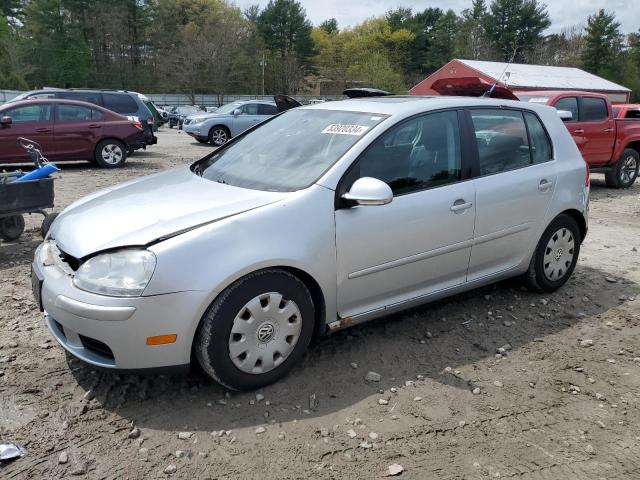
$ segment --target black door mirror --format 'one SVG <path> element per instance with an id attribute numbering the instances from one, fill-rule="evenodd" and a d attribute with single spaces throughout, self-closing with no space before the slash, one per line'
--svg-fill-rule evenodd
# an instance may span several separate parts
<path id="1" fill-rule="evenodd" d="M 7 128 L 11 126 L 12 122 L 12 117 L 8 116 L 3 116 L 1 117 L 0 118 L 0 126 L 3 128 Z"/>

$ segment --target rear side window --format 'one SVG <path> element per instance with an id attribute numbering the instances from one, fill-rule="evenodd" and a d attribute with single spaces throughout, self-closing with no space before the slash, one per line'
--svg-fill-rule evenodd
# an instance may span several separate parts
<path id="1" fill-rule="evenodd" d="M 57 120 L 67 122 L 71 122 L 92 121 L 92 113 L 93 109 L 81 106 L 75 105 L 58 105 L 57 110 Z"/>
<path id="2" fill-rule="evenodd" d="M 577 121 L 579 117 L 578 102 L 576 97 L 567 97 L 561 99 L 556 103 L 554 107 L 558 110 L 568 111 L 572 113 L 572 121 Z"/>
<path id="3" fill-rule="evenodd" d="M 481 176 L 493 174 L 528 166 L 531 162 L 527 131 L 525 125 L 522 113 L 518 111 L 495 109 L 475 109 L 470 112 L 473 123 L 478 149 Z"/>
<path id="4" fill-rule="evenodd" d="M 83 101 L 97 105 L 100 105 L 100 93 L 94 92 L 86 92 L 68 91 L 56 92 L 56 98 L 76 100 Z"/>
<path id="5" fill-rule="evenodd" d="M 606 120 L 608 117 L 608 112 L 607 105 L 604 99 L 599 98 L 587 97 L 583 97 L 582 102 L 582 121 L 593 121 Z"/>
<path id="6" fill-rule="evenodd" d="M 552 159 L 552 148 L 546 132 L 542 124 L 537 116 L 529 112 L 525 112 L 524 115 L 529 133 L 531 156 L 533 164 L 543 163 Z"/>
<path id="7" fill-rule="evenodd" d="M 628 110 L 626 113 L 625 118 L 638 119 L 640 119 L 640 110 Z"/>
<path id="8" fill-rule="evenodd" d="M 276 106 L 267 104 L 258 104 L 258 115 L 274 115 L 278 113 L 278 110 Z"/>
<path id="9" fill-rule="evenodd" d="M 391 129 L 373 143 L 359 159 L 360 177 L 372 177 L 386 182 L 392 189 L 394 195 L 406 194 L 455 182 L 461 179 L 461 156 L 460 135 L 457 111 L 434 113 L 412 119 Z"/>
<path id="10" fill-rule="evenodd" d="M 12 123 L 45 123 L 51 121 L 51 114 L 52 106 L 48 104 L 35 104 L 33 105 L 28 105 L 14 108 L 3 113 L 2 116 L 10 116 L 12 119 Z"/>
<path id="11" fill-rule="evenodd" d="M 138 106 L 134 99 L 128 94 L 107 93 L 103 93 L 103 97 L 104 107 L 117 113 L 124 114 L 135 114 L 138 110 Z"/>

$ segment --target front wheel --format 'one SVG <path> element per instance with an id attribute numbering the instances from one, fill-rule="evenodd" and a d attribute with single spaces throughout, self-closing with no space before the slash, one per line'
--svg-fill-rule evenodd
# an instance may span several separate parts
<path id="1" fill-rule="evenodd" d="M 278 269 L 266 269 L 248 275 L 235 282 L 220 294 L 210 307 L 203 318 L 194 342 L 195 355 L 205 372 L 225 387 L 236 390 L 256 389 L 272 383 L 286 375 L 301 359 L 311 339 L 314 325 L 314 305 L 310 294 L 304 283 L 292 274 Z"/>
<path id="2" fill-rule="evenodd" d="M 100 142 L 97 146 L 95 152 L 95 160 L 98 165 L 103 168 L 115 168 L 123 166 L 127 158 L 126 149 L 123 143 L 115 139 L 108 139 Z"/>
<path id="3" fill-rule="evenodd" d="M 562 214 L 553 220 L 542 235 L 532 259 L 528 271 L 525 275 L 525 280 L 531 289 L 540 292 L 552 292 L 564 285 L 571 275 L 577 262 L 580 250 L 581 240 L 580 232 L 576 221 L 568 215 Z"/>
<path id="4" fill-rule="evenodd" d="M 222 126 L 216 126 L 210 130 L 209 135 L 209 142 L 217 147 L 224 145 L 228 141 L 230 137 L 230 133 L 228 129 Z"/>
<path id="5" fill-rule="evenodd" d="M 605 173 L 605 177 L 606 185 L 611 188 L 628 188 L 632 186 L 637 179 L 640 167 L 640 156 L 636 150 L 630 149 L 625 149 L 622 154 L 619 160 L 610 172 Z"/>

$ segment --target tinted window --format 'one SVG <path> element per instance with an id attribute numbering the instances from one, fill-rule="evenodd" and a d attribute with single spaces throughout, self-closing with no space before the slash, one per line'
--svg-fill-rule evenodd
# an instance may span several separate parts
<path id="1" fill-rule="evenodd" d="M 371 177 L 379 179 L 389 184 L 395 195 L 403 194 L 458 181 L 461 177 L 461 152 L 457 112 L 439 112 L 413 119 L 401 125 L 392 128 L 369 147 L 359 160 L 360 177 Z"/>
<path id="2" fill-rule="evenodd" d="M 128 94 L 104 93 L 103 94 L 104 107 L 117 113 L 124 114 L 134 114 L 138 111 L 138 106 L 134 99 Z"/>
<path id="3" fill-rule="evenodd" d="M 85 92 L 67 91 L 64 91 L 56 93 L 56 98 L 77 100 L 80 101 L 84 101 L 98 105 L 100 105 L 100 94 L 95 92 Z"/>
<path id="4" fill-rule="evenodd" d="M 578 109 L 578 102 L 576 97 L 568 97 L 560 99 L 555 105 L 555 108 L 558 110 L 568 111 L 572 113 L 572 121 L 577 121 L 579 116 Z"/>
<path id="5" fill-rule="evenodd" d="M 522 113 L 518 111 L 514 111 L 494 109 L 473 109 L 471 113 L 479 153 L 480 175 L 488 175 L 523 167 L 531 164 L 527 133 Z"/>
<path id="6" fill-rule="evenodd" d="M 625 118 L 640 119 L 640 110 L 628 110 L 626 113 Z"/>
<path id="7" fill-rule="evenodd" d="M 314 110 L 294 109 L 266 121 L 256 128 L 226 147 L 221 149 L 208 158 L 194 165 L 194 171 L 210 180 L 245 188 L 272 191 L 293 191 L 308 187 L 314 182 L 350 148 L 370 130 L 385 119 L 385 115 L 358 112 L 349 112 L 333 110 Z"/>
<path id="8" fill-rule="evenodd" d="M 608 112 L 607 105 L 604 99 L 589 97 L 583 97 L 582 102 L 582 121 L 593 121 L 604 120 L 608 118 Z"/>
<path id="9" fill-rule="evenodd" d="M 92 109 L 80 106 L 74 105 L 58 105 L 57 112 L 57 120 L 62 121 L 90 121 L 92 116 Z"/>
<path id="10" fill-rule="evenodd" d="M 274 115 L 278 113 L 277 107 L 273 105 L 265 104 L 258 104 L 258 115 Z"/>
<path id="11" fill-rule="evenodd" d="M 40 123 L 49 122 L 51 119 L 51 114 L 52 106 L 47 104 L 40 104 L 38 105 L 30 105 L 14 108 L 3 113 L 2 116 L 8 116 L 12 117 L 12 122 L 15 123 L 29 123 L 27 122 Z"/>
<path id="12" fill-rule="evenodd" d="M 94 121 L 98 121 L 103 120 L 105 116 L 103 112 L 100 111 L 95 109 L 91 109 L 91 119 Z"/>
<path id="13" fill-rule="evenodd" d="M 246 104 L 242 105 L 241 110 L 241 114 L 246 115 L 257 115 L 257 113 L 258 105 L 254 103 L 248 103 L 250 104 Z"/>
<path id="14" fill-rule="evenodd" d="M 529 133 L 532 160 L 534 164 L 541 163 L 551 160 L 552 156 L 552 150 L 550 142 L 545 130 L 542 124 L 537 116 L 529 112 L 525 112 L 524 115 Z"/>

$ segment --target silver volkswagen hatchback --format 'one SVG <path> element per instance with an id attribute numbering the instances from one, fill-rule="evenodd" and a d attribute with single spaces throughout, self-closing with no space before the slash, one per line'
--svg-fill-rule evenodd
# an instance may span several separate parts
<path id="1" fill-rule="evenodd" d="M 44 243 L 36 250 L 32 274 L 34 292 L 53 336 L 69 353 L 97 367 L 132 370 L 188 366 L 193 355 L 211 377 L 231 389 L 252 389 L 276 381 L 299 362 L 312 337 L 512 276 L 521 276 L 534 290 L 550 292 L 562 286 L 572 275 L 587 228 L 589 179 L 585 162 L 554 109 L 529 103 L 454 97 L 423 98 L 385 97 L 325 103 L 289 110 L 248 131 L 194 164 L 132 181 L 93 194 L 72 204 L 56 219 Z"/>

